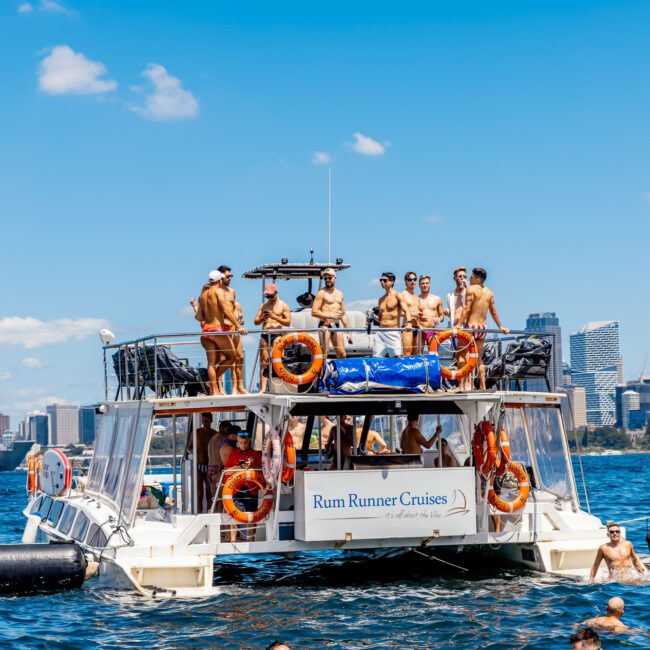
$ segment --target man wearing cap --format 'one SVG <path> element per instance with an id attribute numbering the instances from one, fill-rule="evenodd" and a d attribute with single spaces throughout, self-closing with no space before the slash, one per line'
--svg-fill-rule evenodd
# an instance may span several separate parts
<path id="1" fill-rule="evenodd" d="M 203 332 L 227 332 L 232 330 L 230 323 L 237 323 L 237 330 L 242 333 L 247 333 L 237 322 L 236 315 L 226 298 L 220 285 L 224 275 L 218 270 L 210 271 L 208 284 L 204 285 L 196 307 L 195 317 L 201 324 Z M 235 353 L 229 336 L 201 336 L 200 341 L 206 352 L 207 360 L 208 384 L 211 395 L 223 394 L 219 387 L 219 380 L 226 370 L 233 365 L 235 358 Z M 224 358 L 220 364 L 220 357 Z"/>
<path id="2" fill-rule="evenodd" d="M 346 358 L 344 339 L 342 332 L 331 331 L 342 326 L 349 329 L 349 322 L 346 312 L 343 293 L 335 288 L 336 272 L 334 268 L 327 268 L 322 271 L 324 287 L 319 290 L 315 297 L 311 312 L 313 317 L 319 320 L 318 326 L 324 330 L 324 337 L 323 351 L 326 356 L 329 350 L 330 336 L 337 358 L 342 359 Z M 352 334 L 348 331 L 348 342 L 352 343 Z"/>
<path id="3" fill-rule="evenodd" d="M 229 455 L 225 465 L 226 469 L 232 469 L 236 468 L 244 470 L 255 469 L 261 469 L 262 465 L 262 456 L 260 451 L 253 450 L 251 447 L 251 434 L 247 431 L 239 431 L 237 434 L 237 447 Z M 243 512 L 255 512 L 258 507 L 258 499 L 257 494 L 259 489 L 255 483 L 250 481 L 243 484 L 242 489 L 234 495 L 234 502 L 238 509 Z M 231 526 L 231 542 L 237 542 L 237 526 Z M 249 541 L 254 541 L 254 530 L 247 535 Z"/>
<path id="4" fill-rule="evenodd" d="M 291 313 L 288 304 L 279 299 L 277 287 L 274 283 L 269 283 L 264 290 L 264 295 L 266 300 L 260 307 L 254 319 L 254 324 L 257 326 L 262 325 L 264 330 L 278 330 L 291 325 Z M 260 388 L 261 392 L 266 392 L 268 381 L 268 373 L 269 351 L 274 341 L 280 334 L 278 333 L 274 334 L 270 332 L 260 337 Z"/>

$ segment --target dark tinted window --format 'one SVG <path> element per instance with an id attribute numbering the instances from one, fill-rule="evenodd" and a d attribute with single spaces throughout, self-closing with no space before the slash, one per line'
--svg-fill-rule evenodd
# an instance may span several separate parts
<path id="1" fill-rule="evenodd" d="M 33 503 L 30 509 L 30 513 L 37 513 L 35 512 L 41 513 L 40 508 L 44 498 L 44 496 L 39 496 Z"/>
<path id="2" fill-rule="evenodd" d="M 72 529 L 71 537 L 82 542 L 85 535 L 89 525 L 89 519 L 83 512 L 79 512 Z"/>
<path id="3" fill-rule="evenodd" d="M 54 501 L 51 508 L 48 516 L 48 520 L 53 527 L 56 527 L 60 518 L 65 504 L 61 501 Z"/>
<path id="4" fill-rule="evenodd" d="M 106 536 L 100 528 L 94 523 L 90 528 L 86 541 L 89 546 L 98 547 L 105 547 L 107 540 Z"/>
<path id="5" fill-rule="evenodd" d="M 68 505 L 61 519 L 58 527 L 61 532 L 66 535 L 70 532 L 75 516 L 77 512 L 77 509 L 69 505 Z"/>
<path id="6" fill-rule="evenodd" d="M 46 496 L 42 500 L 39 512 L 41 516 L 42 520 L 47 519 L 50 510 L 53 503 L 53 501 L 50 497 Z"/>

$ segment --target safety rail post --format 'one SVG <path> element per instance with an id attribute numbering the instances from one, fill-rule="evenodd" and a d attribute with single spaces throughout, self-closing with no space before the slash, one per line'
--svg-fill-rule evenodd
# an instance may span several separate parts
<path id="1" fill-rule="evenodd" d="M 155 336 L 153 337 L 154 357 L 154 393 L 156 398 L 160 397 L 159 396 L 158 389 L 158 365 L 157 360 L 158 362 L 157 345 L 157 337 Z"/>

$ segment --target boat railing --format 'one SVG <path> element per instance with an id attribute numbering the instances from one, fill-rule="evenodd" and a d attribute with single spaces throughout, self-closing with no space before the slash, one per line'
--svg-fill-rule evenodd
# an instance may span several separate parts
<path id="1" fill-rule="evenodd" d="M 224 373 L 221 386 L 224 393 L 238 392 L 237 377 L 233 377 L 233 368 L 242 376 L 240 387 L 249 392 L 258 392 L 263 376 L 274 377 L 271 362 L 271 354 L 266 354 L 265 367 L 261 368 L 260 341 L 264 338 L 266 349 L 271 335 L 271 347 L 276 336 L 296 332 L 310 334 L 324 348 L 326 334 L 342 335 L 347 357 L 372 357 L 373 336 L 378 332 L 413 332 L 404 328 L 334 328 L 302 327 L 273 330 L 250 330 L 244 335 L 234 332 L 172 333 L 156 334 L 104 346 L 103 355 L 105 399 L 114 401 L 137 400 L 146 396 L 156 398 L 205 395 L 209 393 L 206 350 L 201 341 L 213 340 L 217 345 L 221 363 L 229 362 L 229 369 Z M 551 352 L 556 337 L 553 333 L 510 330 L 508 335 L 497 329 L 487 329 L 479 331 L 485 338 L 483 357 L 490 384 L 502 389 L 508 387 L 523 391 L 526 387 L 521 380 L 539 379 L 549 392 L 553 389 L 552 378 L 549 373 Z M 442 365 L 455 364 L 455 355 L 462 350 L 462 343 L 453 338 L 438 349 Z M 516 364 L 531 340 L 550 342 L 542 356 L 536 357 L 533 350 L 530 364 Z M 434 328 L 418 328 L 418 354 L 428 354 L 428 349 L 421 334 L 428 332 L 440 332 L 448 328 L 438 326 Z M 336 357 L 331 341 L 328 352 L 329 360 Z M 296 355 L 296 363 L 305 360 Z M 272 381 L 266 383 L 272 391 Z M 476 330 L 465 331 L 476 334 Z"/>

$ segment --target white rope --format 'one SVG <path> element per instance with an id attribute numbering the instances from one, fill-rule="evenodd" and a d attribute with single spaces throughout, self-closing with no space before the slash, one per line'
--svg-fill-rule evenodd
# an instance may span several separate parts
<path id="1" fill-rule="evenodd" d="M 650 515 L 646 515 L 644 516 L 632 519 L 621 521 L 615 523 L 623 524 L 650 519 Z"/>

